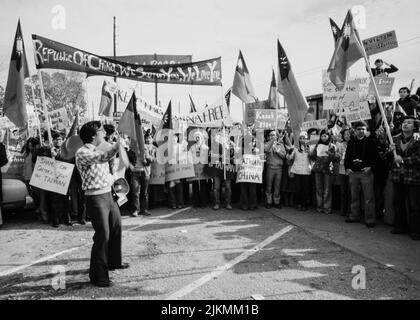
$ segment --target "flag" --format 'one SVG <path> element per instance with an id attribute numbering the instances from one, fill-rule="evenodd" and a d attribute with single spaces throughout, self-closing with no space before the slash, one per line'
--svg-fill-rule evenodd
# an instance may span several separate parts
<path id="1" fill-rule="evenodd" d="M 329 17 L 330 23 L 330 24 L 334 40 L 335 45 L 341 34 L 341 30 L 335 22 L 335 21 L 330 18 Z"/>
<path id="2" fill-rule="evenodd" d="M 99 116 L 103 115 L 107 117 L 112 117 L 113 103 L 114 99 L 114 95 L 118 93 L 118 88 L 116 83 L 112 81 L 104 80 L 102 91 L 101 99 L 99 109 Z"/>
<path id="3" fill-rule="evenodd" d="M 70 138 L 72 136 L 78 135 L 77 134 L 79 119 L 79 114 L 77 111 L 72 125 L 67 135 L 66 139 Z"/>
<path id="4" fill-rule="evenodd" d="M 284 50 L 279 41 L 278 42 L 278 54 L 279 72 L 280 76 L 279 80 L 279 84 L 281 83 L 287 105 L 289 115 L 290 119 L 290 125 L 293 132 L 295 145 L 299 145 L 298 144 L 299 137 L 303 120 L 309 106 L 297 83 L 289 61 Z"/>
<path id="5" fill-rule="evenodd" d="M 225 94 L 225 99 L 227 107 L 227 108 L 230 114 L 230 99 L 232 91 L 232 86 Z"/>
<path id="6" fill-rule="evenodd" d="M 192 98 L 190 94 L 189 96 L 190 100 L 190 113 L 197 112 L 197 110 L 194 103 Z"/>
<path id="7" fill-rule="evenodd" d="M 245 103 L 255 102 L 256 100 L 254 90 L 251 81 L 248 69 L 245 62 L 243 57 L 241 51 L 239 51 L 239 55 L 235 73 L 232 89 L 232 93 Z"/>
<path id="8" fill-rule="evenodd" d="M 172 120 L 172 112 L 171 101 L 170 101 L 168 106 L 163 116 L 162 121 L 162 129 L 173 129 Z"/>
<path id="9" fill-rule="evenodd" d="M 130 148 L 134 151 L 139 159 L 145 159 L 145 146 L 143 128 L 142 128 L 140 116 L 137 111 L 136 100 L 135 92 L 134 91 L 124 113 L 122 115 L 117 129 L 119 133 L 123 133 L 129 136 L 131 140 Z"/>
<path id="10" fill-rule="evenodd" d="M 9 68 L 8 78 L 5 92 L 4 101 L 3 112 L 10 120 L 13 123 L 18 127 L 22 128 L 26 128 L 28 124 L 28 115 L 26 107 L 24 79 L 29 77 L 28 67 L 20 22 L 20 19 L 18 23 L 13 46 Z"/>
<path id="11" fill-rule="evenodd" d="M 269 99 L 270 108 L 275 109 L 279 108 L 278 107 L 278 98 L 276 80 L 274 71 L 273 69 L 272 75 L 272 79 L 270 87 L 268 101 Z"/>
<path id="12" fill-rule="evenodd" d="M 347 70 L 356 62 L 363 57 L 363 47 L 354 24 L 353 17 L 349 9 L 341 31 L 341 33 L 337 41 L 335 50 L 328 68 L 328 74 L 331 81 L 339 90 L 343 89 L 345 84 Z"/>
<path id="13" fill-rule="evenodd" d="M 398 102 L 398 101 L 395 103 L 394 114 L 396 113 L 403 114 L 401 115 L 405 116 L 407 115 L 403 108 L 401 106 Z"/>

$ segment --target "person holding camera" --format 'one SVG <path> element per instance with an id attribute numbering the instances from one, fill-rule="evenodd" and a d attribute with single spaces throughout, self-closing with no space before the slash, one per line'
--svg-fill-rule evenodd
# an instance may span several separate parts
<path id="1" fill-rule="evenodd" d="M 349 180 L 351 193 L 351 208 L 349 216 L 345 221 L 348 223 L 358 222 L 360 219 L 360 188 L 362 189 L 364 201 L 365 213 L 365 223 L 368 228 L 374 228 L 376 221 L 374 187 L 374 177 L 372 168 L 380 161 L 379 155 L 375 144 L 372 139 L 366 137 L 367 124 L 363 121 L 359 121 L 354 124 L 355 133 L 355 137 L 349 141 L 346 151 L 344 163 L 345 169 L 349 176 Z"/>

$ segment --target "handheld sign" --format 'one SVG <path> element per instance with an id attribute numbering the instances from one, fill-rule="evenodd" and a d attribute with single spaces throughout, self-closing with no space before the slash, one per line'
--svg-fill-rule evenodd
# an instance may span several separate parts
<path id="1" fill-rule="evenodd" d="M 392 49 L 398 47 L 398 43 L 395 31 L 390 31 L 367 39 L 362 41 L 367 55 L 369 56 L 372 55 Z"/>
<path id="2" fill-rule="evenodd" d="M 69 184 L 73 173 L 74 165 L 69 163 L 64 162 L 55 160 L 51 158 L 45 157 L 38 157 L 31 177 L 30 184 L 35 187 L 45 190 L 61 194 L 66 195 L 68 190 Z"/>

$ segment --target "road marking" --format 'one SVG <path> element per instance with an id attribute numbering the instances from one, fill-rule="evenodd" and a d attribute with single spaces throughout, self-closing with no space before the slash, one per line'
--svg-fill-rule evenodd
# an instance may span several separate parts
<path id="1" fill-rule="evenodd" d="M 265 300 L 264 296 L 263 296 L 259 294 L 255 294 L 250 296 L 255 300 Z"/>
<path id="2" fill-rule="evenodd" d="M 331 267 L 335 267 L 339 266 L 336 264 L 324 264 L 318 261 L 314 260 L 305 260 L 303 261 L 298 261 L 298 263 L 302 266 L 306 268 L 314 268 Z"/>
<path id="3" fill-rule="evenodd" d="M 316 251 L 318 249 L 283 249 L 282 252 L 289 256 L 303 256 L 306 254 L 304 253 Z"/>
<path id="4" fill-rule="evenodd" d="M 91 244 L 91 240 L 89 242 L 83 245 L 71 248 L 40 259 L 8 270 L 0 272 L 0 277 L 7 276 L 27 268 L 32 266 L 52 259 L 62 255 L 68 253 L 72 252 L 87 246 Z M 179 213 L 186 211 L 192 207 L 187 207 L 182 209 L 181 209 L 169 214 L 161 216 L 146 220 L 135 226 L 124 231 L 124 232 L 128 231 L 132 231 L 143 226 L 150 224 L 158 220 L 169 218 Z"/>
<path id="5" fill-rule="evenodd" d="M 211 272 L 181 289 L 170 295 L 165 300 L 174 300 L 179 299 L 190 293 L 206 283 L 211 280 L 215 278 L 235 265 L 239 263 L 258 252 L 264 247 L 293 229 L 293 226 L 286 226 L 278 232 L 271 236 L 252 248 L 247 250 L 237 257 L 224 265 L 216 268 Z"/>

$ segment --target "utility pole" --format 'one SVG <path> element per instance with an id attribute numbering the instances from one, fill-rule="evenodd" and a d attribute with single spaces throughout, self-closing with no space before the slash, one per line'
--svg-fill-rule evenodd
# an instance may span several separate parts
<path id="1" fill-rule="evenodd" d="M 113 52 L 114 60 L 116 60 L 116 18 L 114 15 L 113 20 Z M 117 110 L 117 96 L 118 95 L 114 94 L 114 111 L 116 114 Z M 114 77 L 114 81 L 116 84 L 117 79 L 118 78 Z"/>
<path id="2" fill-rule="evenodd" d="M 155 83 L 155 105 L 158 105 L 158 83 L 156 78 Z M 155 52 L 154 57 L 155 61 L 157 61 L 157 55 Z"/>

